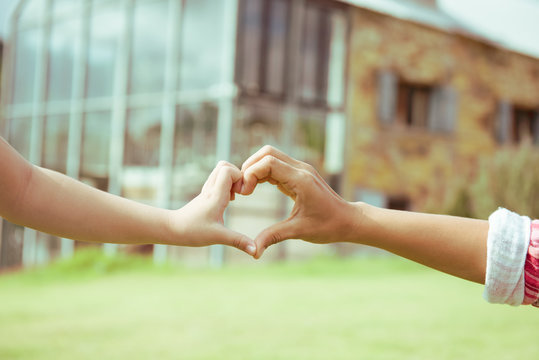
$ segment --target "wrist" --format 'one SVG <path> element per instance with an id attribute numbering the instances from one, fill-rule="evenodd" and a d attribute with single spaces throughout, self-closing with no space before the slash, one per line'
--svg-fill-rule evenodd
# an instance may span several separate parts
<path id="1" fill-rule="evenodd" d="M 376 219 L 378 215 L 379 208 L 373 206 L 363 202 L 354 202 L 349 204 L 351 209 L 349 212 L 351 214 L 349 222 L 350 221 L 351 234 L 352 238 L 350 242 L 372 246 L 376 246 L 375 236 L 376 230 L 375 228 L 377 223 Z"/>
<path id="2" fill-rule="evenodd" d="M 180 245 L 180 239 L 182 239 L 185 237 L 186 230 L 184 224 L 186 224 L 186 221 L 184 221 L 184 215 L 181 209 L 175 210 L 163 209 L 164 213 L 161 217 L 162 221 L 161 228 L 162 230 L 159 243 L 166 245 Z"/>

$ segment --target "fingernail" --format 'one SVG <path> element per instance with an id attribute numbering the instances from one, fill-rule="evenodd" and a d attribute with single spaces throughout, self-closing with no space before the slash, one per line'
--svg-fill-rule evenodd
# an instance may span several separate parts
<path id="1" fill-rule="evenodd" d="M 246 250 L 250 255 L 254 255 L 256 252 L 256 246 L 251 244 L 247 246 Z"/>

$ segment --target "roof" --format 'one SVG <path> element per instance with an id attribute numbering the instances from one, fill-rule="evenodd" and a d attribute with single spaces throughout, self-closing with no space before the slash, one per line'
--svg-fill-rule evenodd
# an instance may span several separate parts
<path id="1" fill-rule="evenodd" d="M 452 16 L 438 7 L 422 5 L 418 3 L 408 0 L 337 0 L 342 2 L 404 20 L 421 24 L 442 30 L 447 32 L 459 34 L 497 47 L 506 49 L 535 57 L 539 56 L 533 49 L 529 49 L 518 47 L 499 38 L 498 36 L 479 29 Z"/>

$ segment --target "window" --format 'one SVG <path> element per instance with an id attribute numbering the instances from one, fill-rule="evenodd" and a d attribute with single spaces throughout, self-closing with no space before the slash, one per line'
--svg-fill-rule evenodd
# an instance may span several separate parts
<path id="1" fill-rule="evenodd" d="M 282 145 L 282 119 L 284 115 L 281 108 L 277 106 L 264 106 L 257 103 L 248 101 L 239 105 L 234 125 L 237 130 L 232 137 L 232 145 L 233 163 L 240 164 L 248 157 L 266 144 L 277 146 Z"/>
<path id="2" fill-rule="evenodd" d="M 238 81 L 244 90 L 251 92 L 259 92 L 277 96 L 283 96 L 285 92 L 286 63 L 289 27 L 290 2 L 285 0 L 243 0 L 241 4 L 239 27 L 239 48 L 240 60 L 238 64 Z"/>
<path id="3" fill-rule="evenodd" d="M 397 110 L 396 119 L 397 123 L 402 124 L 408 127 L 427 128 L 429 117 L 429 108 L 431 99 L 432 89 L 431 87 L 423 85 L 414 85 L 400 82 L 398 90 Z"/>
<path id="4" fill-rule="evenodd" d="M 382 192 L 370 189 L 358 188 L 356 191 L 356 201 L 360 201 L 378 207 L 396 210 L 410 210 L 411 204 L 409 197 L 405 195 L 387 195 Z"/>
<path id="5" fill-rule="evenodd" d="M 179 89 L 184 90 L 202 90 L 207 89 L 221 82 L 223 69 L 222 62 L 226 47 L 221 35 L 225 26 L 225 1 L 203 0 L 185 0 L 182 12 L 182 29 L 179 36 L 180 50 Z"/>
<path id="6" fill-rule="evenodd" d="M 120 41 L 120 37 L 124 30 L 125 24 L 125 15 L 121 7 L 121 2 L 115 2 L 97 3 L 94 4 L 90 24 L 90 44 L 88 56 L 88 68 L 87 95 L 89 98 L 104 97 L 111 97 L 113 92 L 113 84 L 117 51 Z"/>
<path id="7" fill-rule="evenodd" d="M 138 110 L 129 110 L 126 128 L 126 132 L 124 158 L 124 165 L 131 166 L 158 166 L 159 162 L 159 152 L 161 132 L 161 108 L 146 108 Z"/>
<path id="8" fill-rule="evenodd" d="M 397 196 L 390 196 L 387 198 L 387 202 L 386 207 L 389 209 L 399 210 L 403 210 L 406 211 L 410 209 L 410 201 L 408 197 L 400 195 L 395 195 Z"/>
<path id="9" fill-rule="evenodd" d="M 50 115 L 45 119 L 43 144 L 42 159 L 42 166 L 64 173 L 65 173 L 67 160 L 68 134 L 69 120 L 68 115 Z"/>
<path id="10" fill-rule="evenodd" d="M 83 126 L 83 130 L 81 156 L 80 177 L 83 181 L 97 188 L 105 191 L 108 189 L 109 167 L 110 137 L 110 128 L 111 114 L 107 111 L 101 112 L 89 113 L 85 115 Z"/>
<path id="11" fill-rule="evenodd" d="M 303 102 L 322 106 L 339 107 L 343 105 L 344 99 L 346 52 L 347 21 L 344 9 L 334 2 L 322 1 L 307 1 L 303 19 L 302 40 L 300 58 L 301 83 L 299 89 L 299 95 Z"/>
<path id="12" fill-rule="evenodd" d="M 9 142 L 21 155 L 27 159 L 29 159 L 30 149 L 30 137 L 32 125 L 32 119 L 28 117 L 22 118 L 8 119 L 9 129 Z"/>
<path id="13" fill-rule="evenodd" d="M 535 144 L 539 144 L 539 112 L 535 110 L 515 107 L 513 111 L 513 120 L 512 139 L 514 143 L 520 143 L 526 141 L 530 141 Z"/>
<path id="14" fill-rule="evenodd" d="M 22 103 L 31 103 L 33 100 L 35 83 L 37 51 L 39 38 L 39 33 L 38 29 L 33 28 L 18 32 L 16 40 L 16 52 L 13 102 L 17 104 Z"/>
<path id="15" fill-rule="evenodd" d="M 456 125 L 458 97 L 456 91 L 451 86 L 435 86 L 427 84 L 418 84 L 410 83 L 400 80 L 398 76 L 390 71 L 385 70 L 378 73 L 378 116 L 381 123 L 385 125 L 397 124 L 403 127 L 424 129 L 438 133 L 452 133 Z"/>
<path id="16" fill-rule="evenodd" d="M 302 52 L 302 65 L 300 93 L 301 99 L 306 102 L 316 103 L 317 102 L 325 103 L 325 99 L 327 91 L 328 63 L 329 56 L 329 23 L 327 15 L 324 8 L 320 7 L 317 3 L 308 3 L 305 13 L 304 22 Z"/>
<path id="17" fill-rule="evenodd" d="M 48 85 L 48 100 L 53 101 L 70 100 L 72 91 L 73 69 L 75 46 L 80 35 L 81 27 L 81 21 L 79 17 L 68 21 L 60 20 L 53 22 L 52 26 L 49 50 L 49 70 L 48 74 L 49 78 Z"/>
<path id="18" fill-rule="evenodd" d="M 539 110 L 530 108 L 515 106 L 506 101 L 500 101 L 498 105 L 497 115 L 494 122 L 494 135 L 498 143 L 503 144 L 509 142 L 517 144 L 527 141 L 530 141 L 534 144 L 539 144 Z"/>
<path id="19" fill-rule="evenodd" d="M 324 160 L 326 136 L 326 115 L 319 112 L 308 112 L 300 115 L 296 122 L 296 130 L 293 145 L 293 154 L 299 159 L 312 165 L 320 171 L 324 170 Z"/>
<path id="20" fill-rule="evenodd" d="M 199 194 L 204 183 L 214 167 L 216 162 L 217 125 L 218 113 L 218 106 L 210 102 L 178 106 L 176 112 L 173 162 L 173 176 L 172 201 L 179 206 Z"/>
<path id="21" fill-rule="evenodd" d="M 160 0 L 151 2 L 138 0 L 134 13 L 133 47 L 131 59 L 132 63 L 130 81 L 130 93 L 140 93 L 159 92 L 163 90 L 164 84 L 165 52 L 167 36 L 167 26 L 162 22 L 167 20 L 168 2 Z"/>

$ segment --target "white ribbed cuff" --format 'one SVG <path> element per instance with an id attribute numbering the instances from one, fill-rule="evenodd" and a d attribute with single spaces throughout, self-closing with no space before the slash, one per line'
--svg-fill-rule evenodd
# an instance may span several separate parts
<path id="1" fill-rule="evenodd" d="M 489 227 L 487 243 L 487 264 L 485 286 L 483 296 L 489 303 L 499 303 L 517 306 L 521 304 L 524 298 L 524 267 L 530 239 L 530 234 L 531 220 L 527 217 L 519 215 L 501 207 L 489 216 Z"/>

